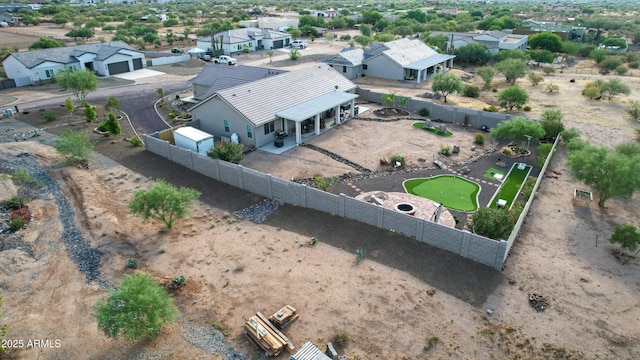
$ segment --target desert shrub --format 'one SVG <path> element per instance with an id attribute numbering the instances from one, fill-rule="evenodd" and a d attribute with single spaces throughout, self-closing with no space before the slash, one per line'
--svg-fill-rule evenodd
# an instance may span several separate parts
<path id="1" fill-rule="evenodd" d="M 341 347 L 345 347 L 349 342 L 349 336 L 347 333 L 343 332 L 338 332 L 332 337 L 332 341 L 331 342 L 335 345 Z"/>
<path id="2" fill-rule="evenodd" d="M 463 90 L 463 95 L 467 97 L 476 98 L 480 96 L 480 88 L 474 85 L 466 85 Z"/>
<path id="3" fill-rule="evenodd" d="M 526 203 L 522 200 L 516 200 L 512 205 L 508 212 L 508 215 L 512 223 L 515 225 L 523 211 Z"/>
<path id="4" fill-rule="evenodd" d="M 25 220 L 21 219 L 10 220 L 10 229 L 15 232 L 21 229 L 25 226 L 26 223 Z"/>
<path id="5" fill-rule="evenodd" d="M 528 80 L 530 81 L 533 86 L 537 85 L 541 82 L 544 81 L 544 77 L 532 71 L 530 71 L 527 76 Z"/>
<path id="6" fill-rule="evenodd" d="M 604 69 L 612 71 L 616 69 L 618 67 L 622 65 L 623 61 L 618 57 L 607 57 L 606 59 L 599 63 L 599 68 Z"/>
<path id="7" fill-rule="evenodd" d="M 561 132 L 562 139 L 565 144 L 567 144 L 576 139 L 580 139 L 580 131 L 575 128 L 569 128 L 571 129 L 566 129 Z"/>
<path id="8" fill-rule="evenodd" d="M 640 102 L 639 102 L 635 100 L 631 100 L 626 110 L 627 113 L 635 120 L 639 120 L 640 118 Z"/>
<path id="9" fill-rule="evenodd" d="M 426 108 L 421 108 L 418 113 L 420 114 L 418 115 L 425 117 L 429 116 L 430 113 L 428 109 Z"/>
<path id="10" fill-rule="evenodd" d="M 531 176 L 529 176 L 525 182 L 522 188 L 522 193 L 525 198 L 529 199 L 533 191 L 534 185 L 535 187 L 536 178 Z"/>
<path id="11" fill-rule="evenodd" d="M 86 121 L 92 123 L 96 121 L 97 117 L 96 111 L 95 110 L 95 106 L 90 105 L 89 103 L 85 102 L 84 105 L 84 109 L 85 107 L 84 113 Z"/>
<path id="12" fill-rule="evenodd" d="M 207 155 L 212 158 L 230 162 L 238 164 L 244 157 L 243 151 L 243 145 L 239 143 L 227 142 L 218 142 L 212 147 L 207 151 Z"/>
<path id="13" fill-rule="evenodd" d="M 483 145 L 485 143 L 486 139 L 486 138 L 485 134 L 479 132 L 474 134 L 474 143 L 479 145 Z"/>
<path id="14" fill-rule="evenodd" d="M 127 268 L 134 269 L 138 268 L 138 261 L 135 259 L 128 259 L 127 262 Z"/>
<path id="15" fill-rule="evenodd" d="M 537 149 L 536 165 L 538 168 L 542 168 L 553 146 L 551 143 L 543 143 L 538 146 Z"/>
<path id="16" fill-rule="evenodd" d="M 114 113 L 113 112 L 109 112 L 107 119 L 105 120 L 101 126 L 102 126 L 107 130 L 100 130 L 103 131 L 107 131 L 111 134 L 115 135 L 119 135 L 121 132 L 121 128 L 119 123 Z"/>
<path id="17" fill-rule="evenodd" d="M 507 147 L 503 147 L 501 151 L 504 154 L 508 156 L 514 155 L 513 154 L 513 150 L 512 152 L 511 148 Z"/>
<path id="18" fill-rule="evenodd" d="M 40 115 L 47 121 L 52 121 L 56 120 L 57 116 L 55 114 L 48 112 L 44 112 Z"/>
<path id="19" fill-rule="evenodd" d="M 400 155 L 393 155 L 390 157 L 390 161 L 392 165 L 396 164 L 396 162 L 401 164 L 401 166 L 405 166 L 406 162 L 406 158 L 404 156 Z"/>
<path id="20" fill-rule="evenodd" d="M 341 35 L 340 40 L 347 41 L 351 40 L 351 36 L 348 34 L 343 34 L 345 35 Z"/>
<path id="21" fill-rule="evenodd" d="M 542 69 L 543 72 L 547 75 L 549 75 L 555 73 L 555 68 L 552 66 L 544 66 Z"/>
<path id="22" fill-rule="evenodd" d="M 490 112 L 495 112 L 499 109 L 494 105 L 490 105 L 485 107 L 484 106 L 483 111 Z"/>
<path id="23" fill-rule="evenodd" d="M 527 105 L 526 104 L 523 108 L 524 111 L 530 111 L 532 110 L 531 106 Z"/>
<path id="24" fill-rule="evenodd" d="M 289 56 L 291 60 L 296 61 L 299 59 L 300 59 L 301 55 L 299 50 L 294 48 L 290 51 Z"/>
<path id="25" fill-rule="evenodd" d="M 615 70 L 615 72 L 619 75 L 623 75 L 627 73 L 628 72 L 628 68 L 623 65 L 619 65 Z"/>
<path id="26" fill-rule="evenodd" d="M 498 90 L 496 87 L 493 87 L 492 89 L 492 93 L 493 91 L 494 93 L 499 91 Z"/>
<path id="27" fill-rule="evenodd" d="M 336 176 L 327 178 L 318 175 L 313 178 L 313 186 L 321 190 L 326 191 L 332 185 L 338 183 L 339 180 Z"/>
<path id="28" fill-rule="evenodd" d="M 5 201 L 5 206 L 6 206 L 12 209 L 18 209 L 22 208 L 26 205 L 26 201 L 23 197 L 19 196 L 13 196 L 11 197 Z"/>
<path id="29" fill-rule="evenodd" d="M 448 145 L 441 145 L 440 149 L 439 154 L 446 156 L 450 156 L 451 154 L 451 147 Z"/>
<path id="30" fill-rule="evenodd" d="M 636 60 L 634 61 L 629 62 L 628 67 L 634 69 L 638 69 L 640 66 L 640 61 Z"/>
<path id="31" fill-rule="evenodd" d="M 139 147 L 143 145 L 143 143 L 141 139 L 139 137 L 135 136 L 129 141 L 133 147 Z"/>

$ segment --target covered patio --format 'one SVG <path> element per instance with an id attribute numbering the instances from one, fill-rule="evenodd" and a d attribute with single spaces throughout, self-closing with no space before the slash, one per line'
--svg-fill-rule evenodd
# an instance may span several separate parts
<path id="1" fill-rule="evenodd" d="M 404 66 L 405 75 L 405 79 L 410 80 L 415 80 L 417 84 L 425 81 L 432 75 L 438 73 L 443 72 L 449 69 L 453 68 L 453 60 L 456 55 L 443 54 L 439 54 L 409 64 Z"/>
<path id="2" fill-rule="evenodd" d="M 277 118 L 282 119 L 283 134 L 295 134 L 294 138 L 295 142 L 289 139 L 283 139 L 280 145 L 289 144 L 296 146 L 302 142 L 303 138 L 319 135 L 323 131 L 339 124 L 344 121 L 357 115 L 357 110 L 355 104 L 355 100 L 359 95 L 351 93 L 335 91 L 335 92 L 328 93 L 288 108 L 276 113 Z"/>

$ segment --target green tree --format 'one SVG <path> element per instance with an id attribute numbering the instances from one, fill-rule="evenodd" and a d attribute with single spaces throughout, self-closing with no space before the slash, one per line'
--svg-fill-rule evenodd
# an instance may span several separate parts
<path id="1" fill-rule="evenodd" d="M 367 36 L 361 35 L 357 35 L 355 36 L 354 36 L 353 40 L 364 48 L 372 43 L 373 43 L 373 38 Z"/>
<path id="2" fill-rule="evenodd" d="M 604 81 L 598 80 L 597 81 L 593 81 L 586 84 L 585 88 L 583 89 L 582 94 L 583 95 L 591 99 L 597 98 L 601 96 L 601 91 L 600 87 L 603 82 Z"/>
<path id="3" fill-rule="evenodd" d="M 537 168 L 542 168 L 548 156 L 552 149 L 553 145 L 553 144 L 549 143 L 545 143 L 537 146 L 537 155 L 535 160 Z"/>
<path id="4" fill-rule="evenodd" d="M 542 126 L 545 132 L 545 137 L 551 139 L 556 138 L 564 129 L 564 125 L 562 124 L 563 114 L 561 109 L 553 108 L 551 109 L 547 109 L 542 112 L 541 117 L 543 121 Z"/>
<path id="5" fill-rule="evenodd" d="M 498 139 L 503 138 L 510 139 L 518 143 L 520 147 L 523 147 L 527 141 L 527 136 L 530 136 L 532 141 L 537 141 L 544 137 L 545 133 L 541 124 L 537 121 L 520 117 L 514 117 L 514 118 L 507 120 L 501 122 L 496 128 L 492 129 L 490 133 L 493 138 Z"/>
<path id="6" fill-rule="evenodd" d="M 71 68 L 66 68 L 56 72 L 55 77 L 59 85 L 62 90 L 69 90 L 79 99 L 81 103 L 85 103 L 88 93 L 97 89 L 97 77 L 93 72 L 87 69 L 87 70 L 76 71 Z"/>
<path id="7" fill-rule="evenodd" d="M 508 238 L 513 228 L 513 224 L 506 209 L 498 208 L 493 208 L 487 207 L 478 209 L 473 216 L 469 226 L 470 230 L 475 233 L 492 239 L 503 240 Z"/>
<path id="8" fill-rule="evenodd" d="M 596 61 L 598 64 L 605 60 L 609 54 L 607 50 L 603 49 L 595 49 L 590 52 L 589 52 L 588 56 Z"/>
<path id="9" fill-rule="evenodd" d="M 105 111 L 110 112 L 115 111 L 119 111 L 121 110 L 121 106 L 118 98 L 114 96 L 110 96 L 104 106 Z"/>
<path id="10" fill-rule="evenodd" d="M 551 74 L 555 73 L 555 68 L 552 66 L 544 66 L 543 65 L 542 70 L 547 76 Z"/>
<path id="11" fill-rule="evenodd" d="M 526 91 L 518 86 L 514 85 L 509 87 L 505 89 L 498 95 L 498 99 L 500 106 L 506 108 L 510 111 L 515 107 L 521 108 L 528 100 L 528 95 Z"/>
<path id="12" fill-rule="evenodd" d="M 484 85 L 484 89 L 490 89 L 493 79 L 497 73 L 497 72 L 493 67 L 489 66 L 483 66 L 476 69 L 476 73 L 480 76 L 483 81 Z"/>
<path id="13" fill-rule="evenodd" d="M 372 35 L 372 27 L 369 25 L 364 24 L 359 27 L 362 36 L 368 37 L 371 37 Z"/>
<path id="14" fill-rule="evenodd" d="M 118 289 L 112 289 L 110 295 L 107 300 L 99 300 L 94 303 L 93 307 L 97 314 L 98 328 L 104 332 L 106 336 L 115 339 L 122 336 L 129 341 L 141 339 L 153 339 L 158 335 L 165 323 L 172 323 L 180 313 L 173 304 L 173 299 L 163 288 L 148 275 L 144 274 L 131 275 L 126 273 Z"/>
<path id="15" fill-rule="evenodd" d="M 276 53 L 272 50 L 268 50 L 266 53 L 269 58 L 269 63 L 272 63 L 272 59 L 275 54 Z"/>
<path id="16" fill-rule="evenodd" d="M 61 43 L 53 39 L 44 38 L 40 38 L 40 39 L 30 45 L 29 45 L 28 49 L 31 50 L 54 48 L 62 47 L 65 46 Z"/>
<path id="17" fill-rule="evenodd" d="M 529 59 L 534 61 L 538 63 L 545 63 L 549 64 L 553 63 L 553 61 L 555 57 L 554 53 L 551 52 L 547 50 L 529 50 L 525 53 Z"/>
<path id="18" fill-rule="evenodd" d="M 526 66 L 524 60 L 518 59 L 506 59 L 499 62 L 495 65 L 495 69 L 504 75 L 507 81 L 512 85 L 514 85 L 517 79 L 525 76 L 526 72 Z"/>
<path id="19" fill-rule="evenodd" d="M 94 146 L 86 132 L 75 131 L 68 129 L 61 134 L 59 138 L 55 140 L 54 146 L 57 152 L 64 156 L 65 164 L 73 166 L 86 166 L 92 158 L 92 150 Z"/>
<path id="20" fill-rule="evenodd" d="M 212 147 L 207 151 L 207 155 L 212 158 L 230 162 L 238 164 L 244 157 L 243 150 L 243 145 L 239 143 L 227 142 L 218 142 Z"/>
<path id="21" fill-rule="evenodd" d="M 595 189 L 599 194 L 598 206 L 604 206 L 607 200 L 613 197 L 625 197 L 632 196 L 640 187 L 640 155 L 630 155 L 623 152 L 624 147 L 620 147 L 613 149 L 602 146 L 597 147 L 587 143 L 575 149 L 570 149 L 568 156 L 568 164 L 574 177 Z"/>
<path id="22" fill-rule="evenodd" d="M 546 50 L 552 52 L 558 52 L 562 51 L 563 44 L 561 38 L 557 35 L 551 32 L 542 32 L 529 36 L 529 44 L 532 49 L 539 49 Z"/>
<path id="23" fill-rule="evenodd" d="M 603 95 L 607 94 L 609 100 L 615 96 L 620 94 L 629 95 L 631 91 L 628 85 L 623 83 L 617 78 L 613 78 L 608 81 L 604 83 L 600 86 L 600 90 Z"/>
<path id="24" fill-rule="evenodd" d="M 65 107 L 69 113 L 69 116 L 73 116 L 72 115 L 75 109 L 75 105 L 71 97 L 67 97 L 65 100 Z"/>
<path id="25" fill-rule="evenodd" d="M 463 90 L 463 83 L 460 77 L 451 72 L 446 72 L 442 73 L 439 73 L 432 76 L 432 89 L 433 91 L 441 94 L 444 98 L 444 102 L 447 103 L 447 96 L 450 94 L 460 92 Z"/>
<path id="26" fill-rule="evenodd" d="M 121 127 L 114 113 L 113 112 L 109 112 L 107 118 L 102 125 L 110 134 L 115 135 L 119 135 L 121 132 Z"/>
<path id="27" fill-rule="evenodd" d="M 90 104 L 86 102 L 84 104 L 84 109 L 85 107 L 84 113 L 86 121 L 92 123 L 96 121 L 97 119 L 97 114 L 95 110 L 95 107 Z"/>
<path id="28" fill-rule="evenodd" d="M 66 25 L 66 23 L 68 23 L 70 19 L 69 15 L 65 13 L 59 13 L 55 15 L 54 15 L 52 19 L 52 20 L 56 25 L 60 25 L 63 29 Z"/>
<path id="29" fill-rule="evenodd" d="M 640 102 L 639 102 L 635 100 L 631 100 L 626 110 L 627 113 L 635 120 L 639 120 L 640 118 Z"/>
<path id="30" fill-rule="evenodd" d="M 460 63 L 466 64 L 477 65 L 483 65 L 487 63 L 491 58 L 491 54 L 490 54 L 487 46 L 479 43 L 471 42 L 464 46 L 455 49 L 456 61 Z"/>
<path id="31" fill-rule="evenodd" d="M 175 220 L 185 217 L 194 201 L 201 195 L 197 190 L 186 187 L 177 188 L 163 180 L 159 180 L 147 190 L 141 189 L 135 191 L 133 199 L 129 205 L 130 211 L 134 214 L 141 214 L 145 220 L 149 218 L 160 220 L 169 228 L 171 228 Z"/>
<path id="32" fill-rule="evenodd" d="M 640 243 L 640 234 L 635 226 L 628 224 L 616 226 L 615 230 L 612 234 L 609 240 L 610 244 L 620 244 L 621 249 L 618 255 L 622 255 L 623 250 L 627 250 L 631 252 L 635 252 L 637 250 Z"/>
<path id="33" fill-rule="evenodd" d="M 76 29 L 72 29 L 64 35 L 70 37 L 76 40 L 79 38 L 85 41 L 90 38 L 91 38 L 95 35 L 94 31 L 89 28 L 80 28 Z"/>

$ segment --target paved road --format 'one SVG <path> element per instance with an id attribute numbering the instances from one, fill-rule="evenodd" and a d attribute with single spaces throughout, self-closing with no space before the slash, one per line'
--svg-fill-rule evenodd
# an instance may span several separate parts
<path id="1" fill-rule="evenodd" d="M 140 134 L 146 134 L 165 129 L 169 127 L 158 115 L 155 110 L 154 104 L 158 97 L 155 89 L 162 88 L 165 94 L 170 94 L 183 91 L 188 89 L 192 86 L 185 80 L 176 79 L 118 86 L 98 89 L 87 96 L 87 102 L 92 103 L 105 102 L 110 96 L 114 96 L 118 98 L 120 102 L 122 110 L 128 114 L 136 131 Z M 54 95 L 43 99 L 31 101 L 21 101 L 10 106 L 17 106 L 21 109 L 37 109 L 59 104 L 64 104 L 65 100 L 70 94 L 65 92 L 64 95 Z"/>

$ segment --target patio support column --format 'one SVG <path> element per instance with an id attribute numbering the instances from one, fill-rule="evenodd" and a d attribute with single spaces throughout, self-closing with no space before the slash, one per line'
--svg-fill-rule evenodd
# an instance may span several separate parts
<path id="1" fill-rule="evenodd" d="M 320 133 L 320 113 L 319 113 L 315 115 L 315 119 L 314 123 L 315 127 L 315 135 L 319 135 Z"/>
<path id="2" fill-rule="evenodd" d="M 335 116 L 335 124 L 339 124 L 341 123 L 340 110 L 340 105 L 339 105 L 334 108 Z"/>
<path id="3" fill-rule="evenodd" d="M 422 72 L 422 70 L 418 70 L 418 72 L 416 78 L 416 83 L 420 83 L 422 75 L 423 70 Z"/>
<path id="4" fill-rule="evenodd" d="M 300 144 L 302 142 L 301 135 L 301 122 L 296 121 L 295 124 L 295 130 L 296 140 L 296 144 Z"/>
<path id="5" fill-rule="evenodd" d="M 353 118 L 355 115 L 355 99 L 352 99 L 350 105 L 350 118 Z"/>
<path id="6" fill-rule="evenodd" d="M 283 125 L 283 131 L 287 134 L 289 133 L 288 122 L 290 122 L 286 119 L 282 119 Z"/>

